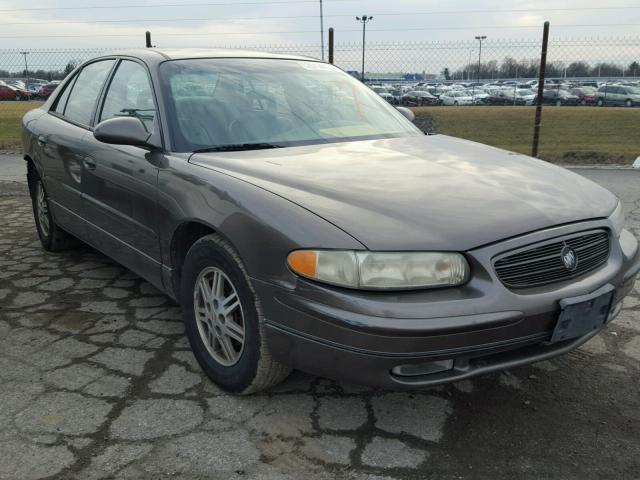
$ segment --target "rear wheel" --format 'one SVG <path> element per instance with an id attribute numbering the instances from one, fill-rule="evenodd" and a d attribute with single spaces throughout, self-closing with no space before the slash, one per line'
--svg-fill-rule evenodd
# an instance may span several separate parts
<path id="1" fill-rule="evenodd" d="M 604 106 L 604 101 L 602 99 L 598 99 L 597 104 L 600 107 Z"/>
<path id="2" fill-rule="evenodd" d="M 560 106 L 562 106 L 562 101 L 560 100 L 556 100 L 555 105 L 559 107 Z"/>
<path id="3" fill-rule="evenodd" d="M 18 101 L 22 100 L 22 98 L 20 94 L 18 93 L 16 93 L 15 98 L 16 101 Z"/>
<path id="4" fill-rule="evenodd" d="M 200 366 L 212 381 L 227 391 L 239 394 L 249 394 L 266 389 L 280 382 L 289 375 L 290 369 L 272 358 L 267 346 L 260 303 L 252 287 L 241 260 L 233 247 L 219 235 L 211 234 L 200 239 L 189 250 L 182 269 L 181 288 L 181 301 L 186 331 L 193 352 Z"/>
<path id="5" fill-rule="evenodd" d="M 48 196 L 43 183 L 39 175 L 34 170 L 29 175 L 33 212 L 37 230 L 42 247 L 48 251 L 61 251 L 76 247 L 80 244 L 79 240 L 69 234 L 58 227 L 54 220 L 50 209 Z"/>
<path id="6" fill-rule="evenodd" d="M 625 103 L 626 108 L 627 107 L 631 107 L 632 105 L 632 101 L 631 99 L 627 99 Z"/>

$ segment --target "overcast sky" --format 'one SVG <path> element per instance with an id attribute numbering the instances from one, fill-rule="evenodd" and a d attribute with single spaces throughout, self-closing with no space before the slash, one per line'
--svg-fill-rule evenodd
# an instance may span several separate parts
<path id="1" fill-rule="evenodd" d="M 152 30 L 154 44 L 165 46 L 261 45 L 280 43 L 319 43 L 319 0 L 270 2 L 266 1 L 196 0 L 0 0 L 0 48 L 117 47 L 143 46 L 144 30 Z M 552 22 L 552 35 L 562 37 L 603 37 L 640 36 L 640 2 L 628 0 L 577 0 L 562 2 L 551 0 L 526 1 L 522 0 L 455 0 L 447 2 L 426 0 L 324 0 L 325 28 L 336 27 L 336 42 L 360 42 L 361 28 L 353 16 L 365 14 L 375 16 L 368 26 L 368 41 L 424 41 L 473 39 L 474 35 L 482 34 L 494 39 L 516 39 L 539 38 L 541 25 L 545 19 Z M 611 6 L 636 8 L 602 10 Z M 161 4 L 183 4 L 179 6 L 158 6 Z M 82 8 L 111 6 L 118 8 Z"/>

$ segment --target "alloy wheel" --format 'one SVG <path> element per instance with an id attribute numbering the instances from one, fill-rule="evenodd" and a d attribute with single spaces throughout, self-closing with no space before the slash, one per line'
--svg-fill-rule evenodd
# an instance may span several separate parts
<path id="1" fill-rule="evenodd" d="M 36 191 L 36 209 L 39 226 L 42 233 L 44 237 L 49 237 L 50 231 L 50 227 L 49 210 L 47 198 L 42 182 L 38 180 Z"/>
<path id="2" fill-rule="evenodd" d="M 243 353 L 245 342 L 245 328 L 244 315 L 238 294 L 235 287 L 227 275 L 217 267 L 206 267 L 199 275 L 195 283 L 193 295 L 195 319 L 200 336 L 208 352 L 215 361 L 224 366 L 231 366 L 237 363 Z"/>

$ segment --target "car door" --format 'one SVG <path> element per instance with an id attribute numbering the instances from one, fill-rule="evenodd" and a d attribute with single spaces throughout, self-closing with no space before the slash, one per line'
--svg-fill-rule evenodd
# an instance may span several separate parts
<path id="1" fill-rule="evenodd" d="M 146 149 L 134 146 L 106 144 L 99 141 L 91 135 L 86 138 L 86 153 L 82 187 L 90 222 L 96 227 L 96 242 L 108 249 L 120 261 L 147 278 L 154 278 L 160 274 L 160 246 L 158 238 L 156 202 L 158 169 L 153 160 L 158 156 Z M 109 82 L 96 115 L 96 123 L 119 116 L 133 116 L 140 118 L 149 132 L 154 132 L 158 127 L 154 95 L 146 66 L 135 61 L 123 59 L 118 64 Z"/>
<path id="2" fill-rule="evenodd" d="M 59 225 L 82 238 L 86 235 L 86 213 L 82 199 L 82 189 L 84 146 L 85 139 L 90 133 L 90 126 L 100 93 L 115 62 L 112 58 L 87 64 L 74 78 L 69 80 L 50 108 L 49 112 L 38 119 L 35 128 L 37 132 L 37 142 L 34 159 L 40 169 L 54 217 Z"/>

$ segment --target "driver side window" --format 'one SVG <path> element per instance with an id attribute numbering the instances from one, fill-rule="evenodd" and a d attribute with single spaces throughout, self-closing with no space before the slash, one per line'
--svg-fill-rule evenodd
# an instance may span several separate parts
<path id="1" fill-rule="evenodd" d="M 143 66 L 136 62 L 124 60 L 119 65 L 108 88 L 99 121 L 121 116 L 131 116 L 139 118 L 143 123 L 148 132 L 153 132 L 155 123 L 156 111 L 153 95 L 146 70 Z"/>

